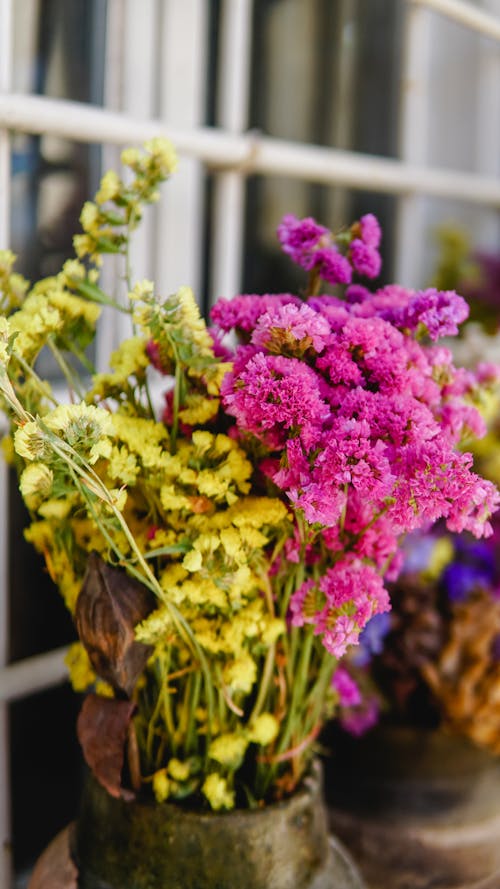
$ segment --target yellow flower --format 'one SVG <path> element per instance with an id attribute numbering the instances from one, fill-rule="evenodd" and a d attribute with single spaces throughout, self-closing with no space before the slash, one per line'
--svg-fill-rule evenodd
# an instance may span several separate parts
<path id="1" fill-rule="evenodd" d="M 113 426 L 110 414 L 101 408 L 82 402 L 78 404 L 60 405 L 44 416 L 44 424 L 57 435 L 62 437 L 69 445 L 79 450 L 82 448 L 90 452 L 93 446 L 99 446 L 90 456 L 93 463 L 102 452 L 102 439 L 113 432 Z"/>
<path id="2" fill-rule="evenodd" d="M 223 672 L 223 678 L 225 684 L 231 692 L 241 692 L 245 694 L 249 694 L 254 686 L 257 676 L 257 667 L 255 662 L 251 656 L 247 653 L 243 652 L 240 657 L 228 662 L 224 667 Z"/>
<path id="3" fill-rule="evenodd" d="M 96 675 L 91 665 L 87 652 L 80 642 L 76 642 L 70 646 L 64 660 L 69 670 L 69 676 L 72 687 L 77 692 L 83 692 L 93 685 L 96 679 Z"/>
<path id="4" fill-rule="evenodd" d="M 202 577 L 198 575 L 196 578 L 186 580 L 181 586 L 179 591 L 184 599 L 194 606 L 209 605 L 220 610 L 227 610 L 227 598 L 225 592 L 210 578 Z M 186 563 L 184 559 L 183 565 Z"/>
<path id="5" fill-rule="evenodd" d="M 129 451 L 137 453 L 140 457 L 145 448 L 159 444 L 167 439 L 167 433 L 164 425 L 151 420 L 137 417 L 127 416 L 121 413 L 116 413 L 111 416 L 111 422 L 115 437 L 127 445 Z"/>
<path id="6" fill-rule="evenodd" d="M 39 462 L 35 462 L 26 467 L 21 476 L 19 483 L 20 490 L 23 497 L 31 508 L 31 502 L 35 503 L 39 503 L 41 499 L 47 497 L 51 491 L 53 482 L 53 471 L 43 463 Z"/>
<path id="7" fill-rule="evenodd" d="M 108 474 L 111 479 L 120 481 L 126 485 L 135 485 L 140 468 L 134 455 L 129 452 L 125 446 L 119 447 L 110 448 Z"/>
<path id="8" fill-rule="evenodd" d="M 430 559 L 425 572 L 431 579 L 437 579 L 441 574 L 444 569 L 454 558 L 454 547 L 450 537 L 440 537 L 435 543 L 432 550 Z"/>
<path id="9" fill-rule="evenodd" d="M 80 222 L 84 231 L 90 232 L 94 232 L 99 223 L 100 216 L 98 207 L 92 201 L 86 201 L 83 206 L 80 216 Z"/>
<path id="10" fill-rule="evenodd" d="M 155 772 L 153 776 L 153 789 L 157 802 L 164 802 L 168 797 L 170 793 L 170 781 L 167 775 L 166 769 L 165 768 Z"/>
<path id="11" fill-rule="evenodd" d="M 137 301 L 141 301 L 153 296 L 155 288 L 154 282 L 144 278 L 142 281 L 135 283 L 133 290 L 129 294 L 129 299 Z"/>
<path id="12" fill-rule="evenodd" d="M 134 336 L 123 341 L 118 348 L 112 354 L 110 360 L 110 366 L 121 379 L 125 380 L 130 376 L 142 372 L 149 365 L 149 361 L 146 351 L 146 342 L 142 337 Z"/>
<path id="13" fill-rule="evenodd" d="M 182 782 L 186 781 L 189 777 L 190 773 L 190 767 L 188 762 L 181 762 L 178 758 L 173 758 L 168 762 L 167 771 L 175 781 Z"/>
<path id="14" fill-rule="evenodd" d="M 153 644 L 167 637 L 172 631 L 173 627 L 173 623 L 170 611 L 166 605 L 153 612 L 135 628 L 135 636 L 138 641 L 148 644 Z"/>
<path id="15" fill-rule="evenodd" d="M 163 137 L 157 137 L 145 143 L 145 148 L 162 167 L 163 176 L 176 171 L 178 162 L 176 152 L 172 143 L 167 139 Z"/>
<path id="16" fill-rule="evenodd" d="M 179 416 L 182 422 L 191 425 L 203 424 L 215 418 L 218 412 L 219 406 L 219 398 L 208 398 L 200 394 L 195 393 L 188 396 L 186 400 L 186 406 L 179 411 Z"/>
<path id="17" fill-rule="evenodd" d="M 210 743 L 208 753 L 210 758 L 231 769 L 238 769 L 242 762 L 248 745 L 248 738 L 233 732 L 222 734 Z"/>
<path id="18" fill-rule="evenodd" d="M 253 722 L 249 732 L 249 740 L 260 745 L 265 746 L 271 743 L 277 736 L 279 729 L 279 724 L 276 718 L 270 713 L 263 713 Z"/>
<path id="19" fill-rule="evenodd" d="M 222 530 L 220 534 L 221 541 L 226 553 L 230 559 L 233 559 L 237 564 L 244 565 L 247 560 L 247 556 L 242 544 L 241 536 L 236 528 L 228 528 Z"/>
<path id="20" fill-rule="evenodd" d="M 46 442 L 44 434 L 36 421 L 29 421 L 15 431 L 14 440 L 14 447 L 18 455 L 29 461 L 47 458 L 50 452 Z"/>
<path id="21" fill-rule="evenodd" d="M 216 811 L 223 809 L 233 809 L 235 801 L 235 796 L 233 791 L 229 790 L 226 779 L 215 773 L 210 773 L 205 780 L 201 790 L 210 804 L 211 808 Z"/>
<path id="22" fill-rule="evenodd" d="M 250 496 L 238 501 L 230 510 L 231 521 L 238 527 L 245 524 L 256 528 L 260 528 L 265 525 L 276 526 L 285 519 L 288 513 L 286 507 L 278 498 L 255 497 Z"/>
<path id="23" fill-rule="evenodd" d="M 123 150 L 120 156 L 121 162 L 124 166 L 128 166 L 134 168 L 138 165 L 142 157 L 141 153 L 139 149 L 130 147 Z"/>
<path id="24" fill-rule="evenodd" d="M 200 552 L 192 548 L 185 556 L 182 563 L 184 568 L 191 572 L 195 572 L 199 571 L 202 566 L 202 556 Z"/>
<path id="25" fill-rule="evenodd" d="M 95 196 L 96 203 L 99 205 L 115 199 L 119 194 L 122 187 L 122 183 L 118 175 L 115 171 L 111 170 L 104 174 L 101 180 L 99 189 Z"/>
<path id="26" fill-rule="evenodd" d="M 261 636 L 262 642 L 267 646 L 272 644 L 282 635 L 286 632 L 286 626 L 285 621 L 279 618 L 265 618 L 264 625 Z"/>
<path id="27" fill-rule="evenodd" d="M 176 510 L 184 508 L 189 508 L 190 505 L 188 497 L 176 491 L 173 485 L 163 485 L 161 488 L 160 495 L 161 503 L 164 509 L 168 511 L 172 510 Z"/>
<path id="28" fill-rule="evenodd" d="M 192 442 L 197 451 L 202 454 L 209 450 L 214 443 L 215 439 L 213 434 L 205 430 L 195 430 L 192 435 Z"/>
<path id="29" fill-rule="evenodd" d="M 47 519 L 53 519 L 60 520 L 65 519 L 72 507 L 72 501 L 66 498 L 62 499 L 52 498 L 39 505 L 38 511 L 40 515 Z"/>

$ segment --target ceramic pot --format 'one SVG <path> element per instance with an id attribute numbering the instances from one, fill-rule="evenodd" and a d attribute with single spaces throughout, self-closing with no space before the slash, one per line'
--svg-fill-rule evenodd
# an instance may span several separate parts
<path id="1" fill-rule="evenodd" d="M 343 744 L 336 739 L 335 754 L 326 768 L 326 789 L 331 827 L 351 851 L 370 889 L 490 889 L 500 887 L 500 762 L 464 739 L 438 732 L 428 732 L 409 729 L 380 729 L 360 739 L 346 739 Z"/>
<path id="2" fill-rule="evenodd" d="M 77 882 L 68 882 L 68 889 L 166 889 L 308 889 L 363 889 L 363 883 L 350 857 L 338 842 L 329 836 L 327 814 L 322 798 L 321 772 L 316 769 L 295 794 L 283 802 L 257 810 L 237 810 L 222 814 L 193 812 L 171 803 L 158 804 L 136 801 L 131 803 L 112 798 L 91 778 L 85 786 L 79 818 L 72 831 L 63 835 L 62 842 L 76 869 Z M 43 874 L 48 882 L 30 884 L 30 889 L 50 887 L 50 868 L 53 855 L 43 868 L 38 864 L 35 873 Z M 64 870 L 59 859 L 59 871 Z"/>

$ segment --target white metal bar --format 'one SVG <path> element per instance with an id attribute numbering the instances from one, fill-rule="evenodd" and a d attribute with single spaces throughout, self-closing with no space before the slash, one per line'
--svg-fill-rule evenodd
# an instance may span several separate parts
<path id="1" fill-rule="evenodd" d="M 63 660 L 69 648 L 66 646 L 52 651 L 18 661 L 0 669 L 0 701 L 5 702 L 21 698 L 63 683 L 68 680 L 68 669 Z"/>
<path id="2" fill-rule="evenodd" d="M 478 76 L 476 86 L 476 101 L 475 106 L 476 116 L 475 135 L 476 163 L 475 168 L 480 174 L 498 177 L 500 173 L 500 52 L 497 44 L 490 41 L 481 45 L 478 61 Z M 475 243 L 481 245 L 482 249 L 497 251 L 500 238 L 500 219 L 497 213 L 481 212 L 478 216 L 474 229 Z M 500 10 L 500 0 L 485 0 L 485 7 L 493 12 Z"/>
<path id="3" fill-rule="evenodd" d="M 158 0 L 111 0 L 107 7 L 107 13 L 104 100 L 105 107 L 115 112 L 124 112 L 143 120 L 154 118 L 156 111 L 156 105 Z M 98 326 L 96 345 L 96 364 L 99 370 L 107 370 L 110 354 L 123 339 L 131 335 L 132 330 L 129 317 L 104 309 Z M 152 276 L 156 223 L 151 213 L 147 212 L 132 240 L 130 250 L 130 265 L 136 280 Z M 102 287 L 119 300 L 125 298 L 124 270 L 122 257 L 108 256 L 105 261 L 102 273 Z M 104 145 L 102 152 L 102 165 L 105 170 L 116 166 L 119 162 L 119 153 L 115 145 Z"/>
<path id="4" fill-rule="evenodd" d="M 500 40 L 500 19 L 496 16 L 484 11 L 471 3 L 463 0 L 409 0 L 414 4 L 426 7 L 470 29 L 478 32 L 488 37 L 496 40 Z"/>
<path id="5" fill-rule="evenodd" d="M 158 113 L 161 120 L 189 130 L 200 125 L 205 116 L 206 65 L 209 41 L 208 34 L 208 5 L 205 0 L 165 0 L 161 7 L 162 13 L 158 27 L 161 40 Z M 204 173 L 199 157 L 181 157 L 177 173 L 170 182 L 167 194 L 157 208 L 155 280 L 160 293 L 168 294 L 178 289 L 181 285 L 190 284 L 197 296 L 201 288 L 204 187 L 203 181 Z"/>
<path id="6" fill-rule="evenodd" d="M 252 26 L 252 0 L 224 0 L 221 10 L 222 20 L 218 76 L 218 123 L 225 131 L 235 134 L 241 134 L 247 128 Z M 245 198 L 245 178 L 241 171 L 230 170 L 217 175 L 214 192 L 214 228 L 212 266 L 212 297 L 229 297 L 237 293 L 241 285 L 242 250 Z"/>
<path id="7" fill-rule="evenodd" d="M 214 168 L 232 167 L 249 174 L 272 174 L 324 184 L 339 184 L 368 191 L 401 194 L 417 192 L 496 207 L 500 206 L 500 181 L 494 178 L 433 168 L 426 168 L 378 157 L 316 146 L 288 142 L 252 133 L 238 136 L 207 127 L 185 130 L 167 126 L 160 121 L 145 121 L 78 103 L 14 94 L 0 95 L 0 126 L 25 132 L 53 133 L 84 142 L 122 144 L 142 142 L 154 136 L 163 135 L 171 139 L 180 153 L 198 158 Z"/>
<path id="8" fill-rule="evenodd" d="M 401 98 L 399 147 L 401 160 L 405 163 L 415 165 L 423 169 L 427 162 L 429 111 L 430 27 L 430 14 L 423 6 L 409 5 L 405 11 L 403 50 L 402 56 L 404 69 L 401 86 Z M 398 202 L 394 278 L 409 286 L 418 286 L 422 267 L 424 204 L 422 194 L 415 190 L 402 197 Z"/>
<path id="9" fill-rule="evenodd" d="M 10 889 L 12 878 L 11 831 L 10 741 L 8 703 L 0 702 L 0 885 Z M 8 472 L 3 460 L 0 469 L 0 669 L 7 663 L 9 654 L 9 641 L 8 637 L 9 617 L 8 548 Z M 10 243 L 10 184 L 11 158 L 9 133 L 5 130 L 0 132 L 0 246 L 5 249 Z M 7 91 L 11 88 L 13 25 L 13 7 L 12 0 L 0 0 L 0 91 Z"/>

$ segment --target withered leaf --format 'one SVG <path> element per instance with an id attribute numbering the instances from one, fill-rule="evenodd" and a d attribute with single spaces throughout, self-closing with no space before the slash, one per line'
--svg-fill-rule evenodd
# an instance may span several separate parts
<path id="1" fill-rule="evenodd" d="M 110 683 L 114 689 L 125 693 L 130 697 L 140 674 L 152 652 L 152 647 L 135 640 L 134 627 L 154 609 L 154 597 L 143 584 L 127 575 L 123 569 L 110 566 L 95 551 L 89 555 L 87 569 L 76 605 L 75 620 L 80 639 L 87 651 L 92 665 L 98 676 Z"/>
<path id="2" fill-rule="evenodd" d="M 129 725 L 135 706 L 132 702 L 101 697 L 90 693 L 84 700 L 77 722 L 77 734 L 87 764 L 100 784 L 114 797 L 121 797 L 128 800 L 134 798 L 134 794 L 121 786 L 121 779 L 124 762 L 125 745 Z"/>

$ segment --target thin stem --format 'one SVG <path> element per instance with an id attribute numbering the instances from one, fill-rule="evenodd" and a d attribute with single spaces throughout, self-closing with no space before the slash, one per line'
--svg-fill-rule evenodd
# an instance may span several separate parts
<path id="1" fill-rule="evenodd" d="M 127 750 L 127 757 L 129 768 L 132 787 L 137 793 L 140 790 L 142 783 L 140 764 L 140 758 L 137 737 L 134 722 L 131 720 L 128 727 Z"/>
<path id="2" fill-rule="evenodd" d="M 42 395 L 52 402 L 54 405 L 58 406 L 59 402 L 55 398 L 50 391 L 31 366 L 17 353 L 13 352 L 13 356 L 27 375 L 29 375 Z M 30 415 L 29 419 L 34 419 Z M 24 413 L 28 416 L 27 412 Z"/>
<path id="3" fill-rule="evenodd" d="M 182 378 L 182 370 L 179 362 L 177 362 L 175 369 L 175 379 L 173 401 L 173 418 L 170 438 L 171 442 L 171 450 L 172 454 L 175 454 L 177 449 L 177 440 L 179 421 L 180 393 Z"/>
<path id="4" fill-rule="evenodd" d="M 81 387 L 80 382 L 75 374 L 65 360 L 59 349 L 57 347 L 52 337 L 48 337 L 47 341 L 47 345 L 56 361 L 66 380 L 71 393 L 74 390 L 79 399 L 82 400 L 84 396 Z"/>
<path id="5" fill-rule="evenodd" d="M 192 748 L 196 747 L 195 714 L 199 702 L 202 676 L 198 671 L 194 674 L 194 678 L 190 702 L 188 712 L 188 720 L 186 732 L 185 747 L 186 752 L 188 755 Z"/>

